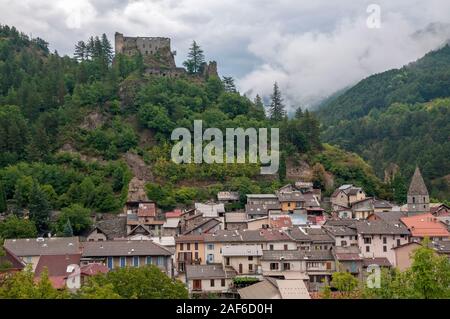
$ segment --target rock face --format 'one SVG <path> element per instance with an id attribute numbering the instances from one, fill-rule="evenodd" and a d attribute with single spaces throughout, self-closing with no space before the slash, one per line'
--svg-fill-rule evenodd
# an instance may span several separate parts
<path id="1" fill-rule="evenodd" d="M 106 119 L 104 115 L 99 112 L 92 112 L 86 116 L 83 122 L 80 126 L 80 128 L 88 130 L 94 130 L 100 127 L 105 123 Z"/>
<path id="2" fill-rule="evenodd" d="M 153 176 L 150 170 L 150 169 L 139 155 L 129 152 L 128 152 L 124 155 L 124 159 L 127 164 L 131 170 L 135 178 L 142 180 L 147 181 L 153 180 Z"/>
<path id="3" fill-rule="evenodd" d="M 133 202 L 142 201 L 148 201 L 148 199 L 147 195 L 145 191 L 145 181 L 141 179 L 134 177 L 130 182 L 128 186 L 128 192 L 127 201 L 135 201 Z"/>
<path id="4" fill-rule="evenodd" d="M 400 169 L 398 165 L 394 163 L 390 163 L 386 168 L 384 171 L 384 182 L 387 183 L 391 182 L 392 180 L 399 171 Z"/>

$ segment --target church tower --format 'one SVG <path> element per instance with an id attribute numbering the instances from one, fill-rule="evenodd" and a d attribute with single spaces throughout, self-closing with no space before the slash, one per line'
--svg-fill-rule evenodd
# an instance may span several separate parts
<path id="1" fill-rule="evenodd" d="M 414 174 L 411 181 L 407 196 L 408 215 L 412 215 L 424 213 L 429 211 L 429 196 L 427 188 L 423 179 L 420 171 L 418 167 L 416 167 Z"/>

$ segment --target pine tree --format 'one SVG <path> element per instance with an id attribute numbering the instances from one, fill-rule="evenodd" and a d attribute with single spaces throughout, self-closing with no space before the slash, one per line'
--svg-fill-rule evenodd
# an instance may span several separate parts
<path id="1" fill-rule="evenodd" d="M 236 87 L 234 81 L 235 80 L 231 77 L 226 77 L 224 76 L 222 80 L 224 87 L 225 91 L 231 93 L 235 93 L 237 92 Z"/>
<path id="2" fill-rule="evenodd" d="M 49 220 L 51 208 L 45 194 L 40 187 L 37 182 L 34 182 L 30 194 L 29 204 L 30 218 L 35 224 L 39 232 L 47 230 L 49 225 Z"/>
<path id="3" fill-rule="evenodd" d="M 295 118 L 297 119 L 301 119 L 303 116 L 303 112 L 301 107 L 298 107 L 296 110 L 295 114 Z"/>
<path id="4" fill-rule="evenodd" d="M 189 49 L 188 58 L 183 64 L 186 68 L 189 74 L 199 74 L 201 70 L 201 67 L 205 61 L 205 58 L 202 50 L 199 45 L 197 45 L 196 41 L 193 41 L 191 48 Z"/>
<path id="5" fill-rule="evenodd" d="M 93 57 L 96 58 L 100 58 L 104 56 L 103 51 L 102 43 L 98 36 L 96 36 L 94 42 L 94 53 Z"/>
<path id="6" fill-rule="evenodd" d="M 73 235 L 73 229 L 71 224 L 70 219 L 67 219 L 67 221 L 64 227 L 63 232 L 63 236 L 66 237 L 72 237 Z"/>
<path id="7" fill-rule="evenodd" d="M 79 61 L 83 61 L 87 58 L 87 54 L 86 49 L 87 49 L 86 45 L 84 41 L 79 41 L 75 47 L 74 57 Z"/>
<path id="8" fill-rule="evenodd" d="M 101 44 L 104 57 L 108 63 L 111 63 L 113 59 L 113 50 L 110 42 L 107 37 L 105 33 L 103 33 L 101 39 Z"/>
<path id="9" fill-rule="evenodd" d="M 274 121 L 280 121 L 284 119 L 286 115 L 285 108 L 281 94 L 277 82 L 275 82 L 274 85 L 273 89 L 273 93 L 271 96 L 271 104 L 269 109 L 270 113 L 270 119 Z"/>
<path id="10" fill-rule="evenodd" d="M 6 196 L 5 191 L 3 185 L 3 184 L 0 180 L 0 213 L 2 213 L 6 211 L 7 209 Z"/>
<path id="11" fill-rule="evenodd" d="M 264 110 L 264 105 L 261 98 L 259 94 L 257 94 L 254 101 L 255 107 L 260 110 Z"/>
<path id="12" fill-rule="evenodd" d="M 92 59 L 95 55 L 95 41 L 93 37 L 91 36 L 89 39 L 87 44 L 86 45 L 86 58 L 88 59 Z"/>

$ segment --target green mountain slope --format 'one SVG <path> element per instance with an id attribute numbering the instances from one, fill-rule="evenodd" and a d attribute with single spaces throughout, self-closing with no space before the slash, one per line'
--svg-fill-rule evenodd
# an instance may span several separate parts
<path id="1" fill-rule="evenodd" d="M 450 198 L 450 189 L 448 185 L 448 177 L 450 170 L 450 98 L 450 47 L 446 44 L 443 48 L 429 53 L 419 60 L 404 67 L 368 77 L 335 99 L 321 106 L 317 114 L 326 126 L 323 136 L 326 141 L 362 155 L 372 165 L 379 176 L 383 177 L 386 168 L 394 164 L 400 167 L 400 171 L 408 179 L 413 172 L 415 166 L 419 165 L 432 191 L 432 196 L 444 199 Z"/>
<path id="2" fill-rule="evenodd" d="M 329 193 L 336 183 L 351 182 L 366 188 L 369 194 L 390 197 L 389 193 L 370 167 L 357 156 L 322 144 L 319 137 L 319 122 L 311 113 L 305 112 L 294 119 L 285 119 L 275 122 L 266 117 L 263 106 L 226 87 L 218 77 L 188 74 L 175 78 L 146 75 L 141 57 L 116 56 L 113 64 L 110 43 L 93 40 L 94 45 L 87 58 L 79 60 L 49 52 L 45 40 L 31 39 L 12 28 L 0 26 L 0 196 L 8 201 L 8 209 L 18 215 L 29 214 L 41 232 L 49 230 L 63 233 L 66 220 L 54 223 L 49 217 L 50 210 L 61 210 L 64 216 L 83 214 L 84 207 L 94 212 L 120 212 L 129 193 L 129 183 L 138 180 L 131 188 L 140 187 L 161 207 L 169 209 L 176 206 L 189 205 L 194 201 L 213 198 L 220 189 L 238 190 L 243 194 L 249 193 L 272 192 L 287 181 L 286 163 L 297 162 L 308 168 L 302 174 Z M 204 128 L 216 127 L 222 130 L 229 127 L 280 127 L 282 162 L 279 174 L 267 177 L 259 175 L 259 164 L 198 164 L 176 165 L 170 158 L 173 142 L 169 137 L 176 126 L 192 129 L 193 119 L 202 119 Z M 70 220 L 73 227 L 79 232 L 81 223 Z"/>

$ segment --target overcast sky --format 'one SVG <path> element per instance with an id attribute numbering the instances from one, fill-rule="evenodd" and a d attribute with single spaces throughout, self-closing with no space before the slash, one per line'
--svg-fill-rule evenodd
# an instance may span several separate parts
<path id="1" fill-rule="evenodd" d="M 214 60 L 218 62 L 220 74 L 234 77 L 242 93 L 253 96 L 257 93 L 267 97 L 271 93 L 273 82 L 278 81 L 288 104 L 292 107 L 299 105 L 309 105 L 320 99 L 357 82 L 368 75 L 403 65 L 420 57 L 427 52 L 439 46 L 450 37 L 450 1 L 446 0 L 333 0 L 280 0 L 131 0 L 127 1 L 111 0 L 0 0 L 0 23 L 15 26 L 22 31 L 35 37 L 39 36 L 50 42 L 51 49 L 63 54 L 72 55 L 74 44 L 79 40 L 86 40 L 89 36 L 106 33 L 112 41 L 114 32 L 118 31 L 131 36 L 166 36 L 172 38 L 172 49 L 177 51 L 177 63 L 181 65 L 191 41 L 195 39 L 204 49 L 207 60 Z M 368 28 L 367 21 L 371 13 L 367 13 L 368 5 L 375 3 L 381 8 L 381 28 Z"/>

